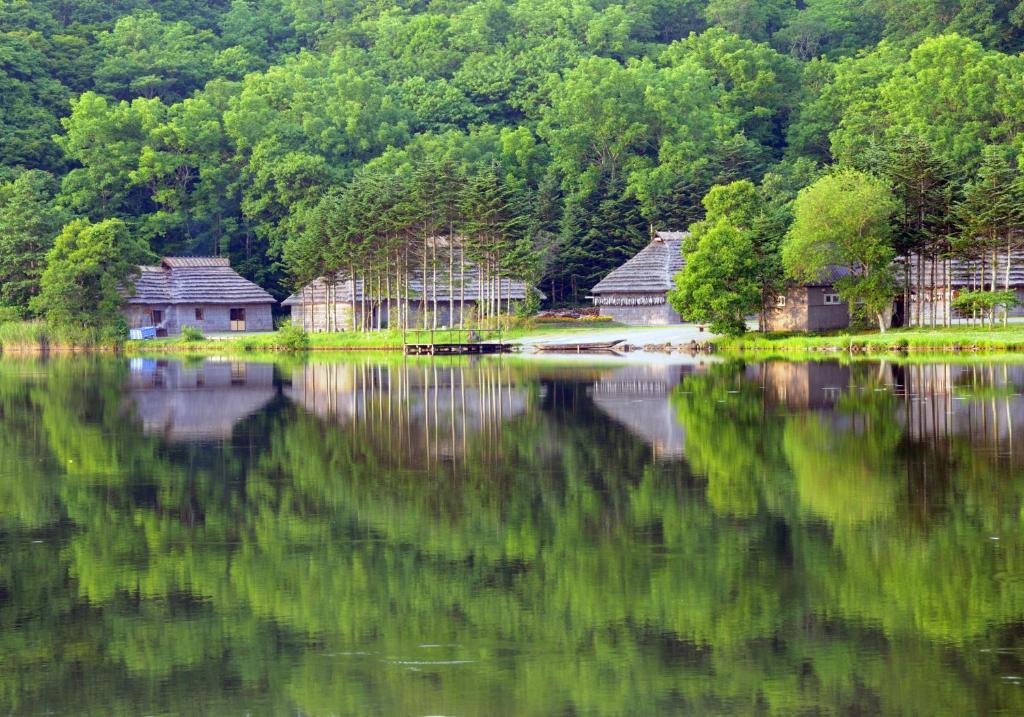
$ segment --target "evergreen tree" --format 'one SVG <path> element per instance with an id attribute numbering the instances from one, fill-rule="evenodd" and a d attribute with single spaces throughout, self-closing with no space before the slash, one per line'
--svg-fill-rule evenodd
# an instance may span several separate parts
<path id="1" fill-rule="evenodd" d="M 46 256 L 68 215 L 53 201 L 59 186 L 50 174 L 40 170 L 28 170 L 17 174 L 15 179 L 0 184 L 0 304 L 27 309 L 32 298 L 39 293 L 39 283 L 44 269 Z"/>

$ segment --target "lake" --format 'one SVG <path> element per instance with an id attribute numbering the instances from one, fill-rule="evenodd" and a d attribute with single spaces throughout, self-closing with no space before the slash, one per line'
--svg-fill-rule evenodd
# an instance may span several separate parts
<path id="1" fill-rule="evenodd" d="M 363 715 L 534 716 L 722 714 L 1023 714 L 1024 702 L 1024 363 L 736 363 L 710 358 L 655 363 L 509 358 L 429 361 L 380 356 L 281 361 L 117 359 L 0 360 L 0 715 Z"/>

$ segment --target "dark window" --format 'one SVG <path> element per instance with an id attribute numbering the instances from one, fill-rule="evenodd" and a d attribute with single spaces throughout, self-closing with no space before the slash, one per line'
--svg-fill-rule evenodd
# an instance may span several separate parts
<path id="1" fill-rule="evenodd" d="M 195 308 L 195 319 L 198 321 L 204 321 L 204 308 Z"/>
<path id="2" fill-rule="evenodd" d="M 152 310 L 151 314 L 152 316 L 152 322 L 155 326 L 163 322 L 163 310 Z"/>
<path id="3" fill-rule="evenodd" d="M 244 308 L 232 308 L 230 311 L 230 331 L 246 331 L 246 314 Z"/>

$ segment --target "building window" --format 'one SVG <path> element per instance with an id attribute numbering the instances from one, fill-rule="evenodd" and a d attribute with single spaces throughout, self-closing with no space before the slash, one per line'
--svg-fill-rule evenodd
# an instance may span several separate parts
<path id="1" fill-rule="evenodd" d="M 244 308 L 232 308 L 230 311 L 230 331 L 235 332 L 242 332 L 246 331 L 246 313 Z"/>
<path id="2" fill-rule="evenodd" d="M 840 298 L 838 294 L 834 293 L 826 293 L 824 296 L 824 301 L 825 305 L 838 305 L 842 303 Z"/>
<path id="3" fill-rule="evenodd" d="M 786 298 L 783 294 L 775 298 L 775 306 L 778 308 L 784 308 L 786 305 Z"/>
<path id="4" fill-rule="evenodd" d="M 204 320 L 204 308 L 195 308 L 194 316 L 195 314 L 195 320 L 200 321 Z"/>
<path id="5" fill-rule="evenodd" d="M 151 310 L 151 315 L 152 325 L 158 325 L 163 322 L 163 310 Z"/>

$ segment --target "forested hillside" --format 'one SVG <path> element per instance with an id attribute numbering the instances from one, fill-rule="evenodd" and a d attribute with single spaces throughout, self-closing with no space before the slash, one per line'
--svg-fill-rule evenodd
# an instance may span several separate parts
<path id="1" fill-rule="evenodd" d="M 1013 0 L 633 0 L 623 3 L 600 0 L 154 0 L 0 0 L 0 303 L 25 309 L 38 290 L 46 253 L 59 235 L 75 238 L 107 221 L 95 235 L 114 247 L 130 235 L 132 256 L 146 243 L 154 254 L 229 254 L 240 271 L 281 295 L 323 266 L 313 248 L 361 213 L 370 225 L 382 196 L 423 223 L 481 222 L 503 213 L 513 264 L 496 269 L 531 274 L 554 302 L 580 300 L 601 275 L 645 243 L 651 229 L 682 229 L 703 217 L 702 199 L 712 186 L 749 178 L 769 205 L 783 205 L 832 162 L 883 175 L 892 165 L 892 142 L 922 147 L 923 161 L 948 167 L 956 187 L 975 179 L 985 157 L 1015 169 L 1024 120 L 1024 6 Z M 362 228 L 367 237 L 388 235 L 387 228 Z"/>

